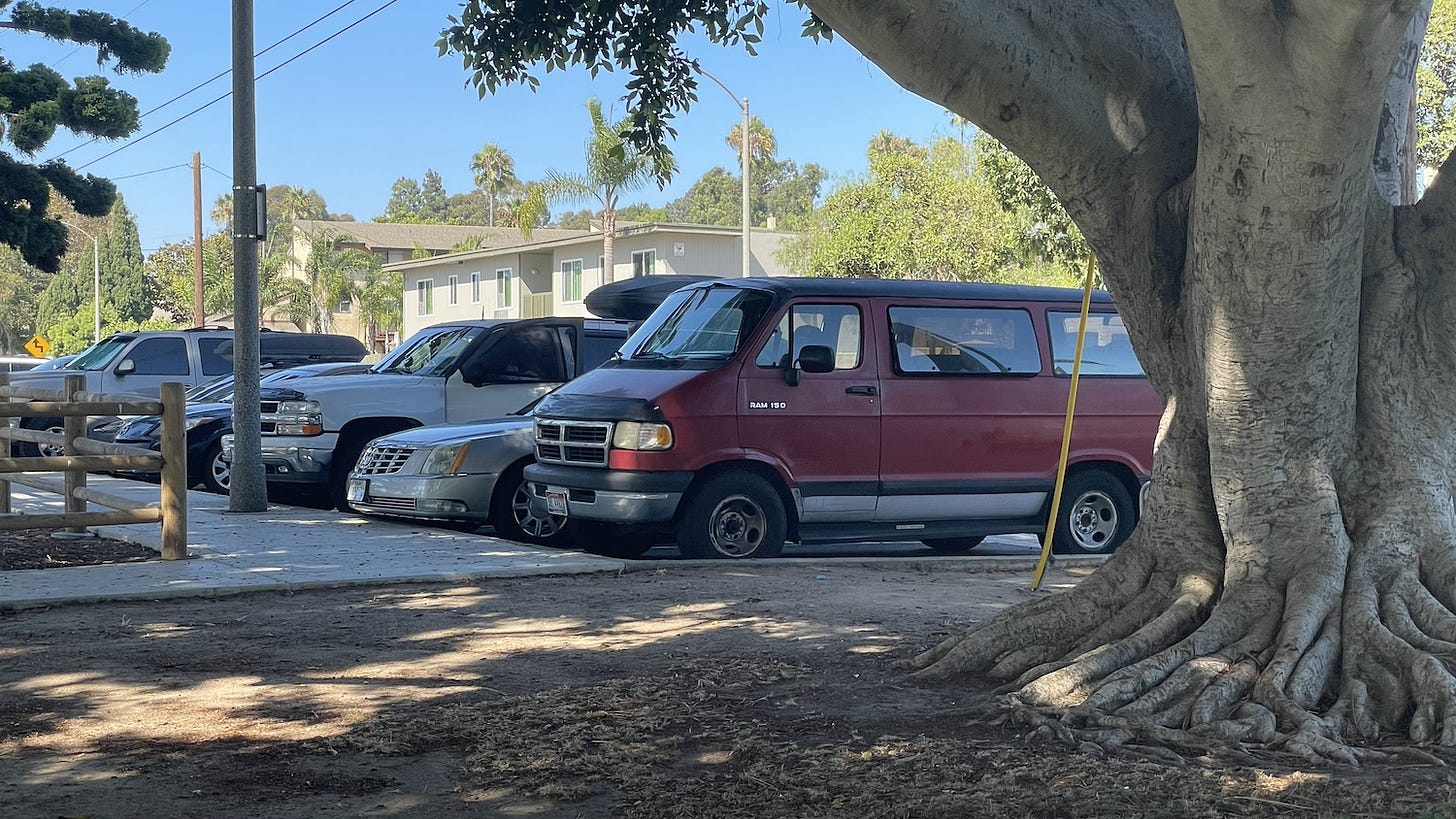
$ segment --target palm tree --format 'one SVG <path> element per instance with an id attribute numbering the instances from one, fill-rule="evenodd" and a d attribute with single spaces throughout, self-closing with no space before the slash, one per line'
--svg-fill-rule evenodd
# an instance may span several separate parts
<path id="1" fill-rule="evenodd" d="M 209 215 L 213 223 L 218 225 L 230 233 L 233 219 L 233 198 L 230 192 L 217 196 L 211 209 Z"/>
<path id="2" fill-rule="evenodd" d="M 470 166 L 475 175 L 475 183 L 488 196 L 488 224 L 493 227 L 496 223 L 496 205 L 498 197 L 519 183 L 514 170 L 514 160 L 502 147 L 495 143 L 487 143 L 474 155 Z"/>
<path id="3" fill-rule="evenodd" d="M 629 122 L 609 123 L 603 114 L 600 101 L 592 97 L 587 104 L 591 122 L 591 135 L 586 146 L 586 172 L 578 174 L 569 174 L 554 170 L 547 171 L 545 180 L 532 186 L 519 212 L 518 225 L 523 234 L 529 238 L 530 227 L 552 206 L 594 201 L 601 208 L 603 240 L 603 284 L 611 282 L 614 268 L 614 238 L 618 205 L 623 194 L 639 188 L 652 178 L 666 178 L 670 173 L 670 158 L 654 158 L 642 152 L 629 140 L 624 138 Z"/>
<path id="4" fill-rule="evenodd" d="M 370 352 L 374 352 L 377 335 L 382 332 L 397 331 L 402 327 L 403 317 L 403 276 L 397 272 L 385 272 L 376 265 L 365 271 L 357 283 L 355 293 L 360 319 L 367 332 L 366 344 Z"/>
<path id="5" fill-rule="evenodd" d="M 342 247 L 343 237 L 329 231 L 312 231 L 304 234 L 310 246 L 300 279 L 285 279 L 279 282 L 289 301 L 283 308 L 284 315 L 301 328 L 319 332 L 330 332 L 332 325 L 332 314 L 345 296 L 353 297 L 357 291 L 356 279 L 361 278 L 369 271 L 378 267 L 378 262 L 371 255 L 359 249 Z"/>
<path id="6" fill-rule="evenodd" d="M 774 158 L 776 154 L 776 139 L 772 130 L 758 117 L 754 116 L 750 119 L 749 136 L 749 151 L 751 160 L 757 164 Z M 743 127 L 741 123 L 737 123 L 733 127 L 726 139 L 727 144 L 736 152 L 741 151 Z"/>

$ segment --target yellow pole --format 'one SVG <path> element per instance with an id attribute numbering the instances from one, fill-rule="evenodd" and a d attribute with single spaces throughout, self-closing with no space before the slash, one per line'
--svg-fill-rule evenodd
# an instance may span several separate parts
<path id="1" fill-rule="evenodd" d="M 1056 521 L 1060 504 L 1069 454 L 1070 440 L 1076 403 L 1081 364 L 1095 268 L 1095 255 L 1089 257 L 1084 284 L 1084 290 L 1074 355 L 1072 372 L 1058 467 L 1040 558 L 1035 568 L 1031 588 L 1038 590 L 1050 561 Z"/>

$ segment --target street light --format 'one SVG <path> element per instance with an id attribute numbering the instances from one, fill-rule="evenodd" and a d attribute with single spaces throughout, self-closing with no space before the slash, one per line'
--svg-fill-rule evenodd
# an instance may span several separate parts
<path id="1" fill-rule="evenodd" d="M 751 275 L 751 232 L 750 209 L 750 154 L 749 150 L 750 130 L 750 118 L 749 101 L 747 97 L 739 98 L 721 81 L 699 66 L 697 71 L 715 83 L 740 105 L 743 115 L 743 131 L 741 137 L 740 153 L 742 184 L 742 276 L 746 278 Z"/>
<path id="2" fill-rule="evenodd" d="M 93 263 L 94 297 L 93 310 L 94 332 L 93 343 L 99 342 L 101 330 L 100 301 L 99 256 L 99 242 L 98 238 L 79 226 L 63 220 L 59 220 L 65 225 L 81 232 L 93 241 Z"/>

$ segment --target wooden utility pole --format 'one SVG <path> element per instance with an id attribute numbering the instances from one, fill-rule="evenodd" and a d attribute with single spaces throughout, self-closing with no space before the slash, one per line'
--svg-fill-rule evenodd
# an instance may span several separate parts
<path id="1" fill-rule="evenodd" d="M 204 302 L 202 208 L 201 165 L 200 152 L 194 152 L 193 157 L 194 228 L 194 280 L 193 325 L 199 327 L 205 324 L 206 316 Z"/>

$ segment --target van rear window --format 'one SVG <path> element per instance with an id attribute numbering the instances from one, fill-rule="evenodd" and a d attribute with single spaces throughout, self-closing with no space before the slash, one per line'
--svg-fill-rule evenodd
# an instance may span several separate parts
<path id="1" fill-rule="evenodd" d="M 1080 376 L 1143 376 L 1144 372 L 1134 353 L 1127 330 L 1120 316 L 1106 313 L 1089 315 L 1084 342 Z M 1075 312 L 1049 311 L 1048 317 L 1055 372 L 1059 375 L 1071 375 L 1076 350 L 1076 341 L 1080 315 Z"/>
<path id="2" fill-rule="evenodd" d="M 889 310 L 892 334 L 895 344 L 894 359 L 896 371 L 903 374 L 994 374 L 1033 375 L 1041 371 L 1040 351 L 1029 312 L 1014 308 L 894 307 Z"/>

